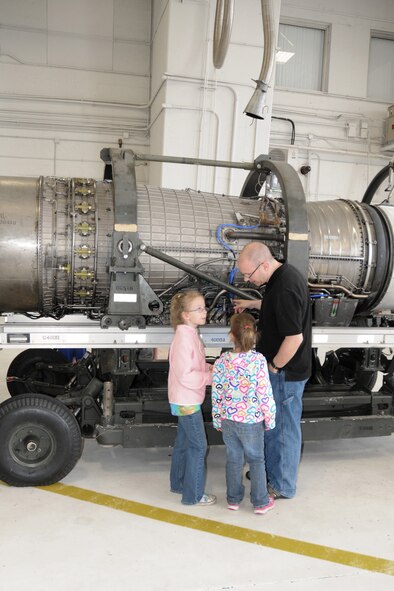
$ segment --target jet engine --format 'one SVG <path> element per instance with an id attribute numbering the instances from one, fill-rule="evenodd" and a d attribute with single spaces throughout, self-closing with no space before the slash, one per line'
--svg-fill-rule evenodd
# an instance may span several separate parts
<path id="1" fill-rule="evenodd" d="M 211 321 L 225 323 L 232 295 L 240 297 L 260 297 L 236 272 L 236 258 L 241 248 L 251 240 L 264 240 L 279 260 L 287 260 L 297 266 L 308 281 L 314 305 L 315 323 L 348 325 L 356 315 L 375 315 L 384 310 L 390 315 L 394 307 L 393 247 L 394 211 L 390 203 L 377 205 L 345 199 L 307 203 L 297 173 L 288 164 L 259 157 L 253 165 L 240 197 L 205 193 L 200 191 L 163 189 L 136 183 L 134 165 L 139 156 L 129 150 L 102 150 L 102 158 L 111 167 L 112 179 L 101 181 L 85 178 L 67 178 L 44 177 L 35 178 L 1 177 L 0 182 L 0 311 L 25 313 L 33 317 L 50 316 L 57 318 L 77 311 L 99 320 L 103 329 L 114 324 L 125 330 L 131 325 L 162 324 L 168 321 L 168 304 L 171 296 L 179 289 L 198 284 L 208 301 Z M 272 184 L 272 178 L 276 179 L 280 192 L 260 194 L 260 188 Z"/>

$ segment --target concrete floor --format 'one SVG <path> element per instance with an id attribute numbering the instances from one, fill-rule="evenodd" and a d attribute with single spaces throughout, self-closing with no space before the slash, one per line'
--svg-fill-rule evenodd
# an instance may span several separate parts
<path id="1" fill-rule="evenodd" d="M 6 591 L 61 591 L 77 589 L 113 589 L 121 585 L 133 590 L 210 591 L 224 590 L 247 591 L 272 588 L 276 591 L 340 591 L 344 590 L 367 591 L 374 587 L 380 591 L 394 589 L 394 469 L 394 437 L 306 443 L 300 469 L 298 495 L 294 500 L 278 501 L 274 510 L 264 516 L 254 515 L 247 499 L 236 514 L 225 509 L 224 447 L 212 447 L 209 454 L 207 490 L 219 496 L 217 505 L 202 508 L 182 506 L 178 497 L 167 490 L 171 449 L 144 449 L 102 448 L 95 441 L 87 440 L 81 460 L 63 482 L 65 486 L 60 495 L 58 489 L 16 488 L 0 485 L 0 589 Z M 3 378 L 11 355 L 3 350 L 0 354 L 0 400 L 7 396 Z M 382 574 L 374 569 L 381 568 L 370 557 L 386 559 Z M 144 503 L 143 516 L 137 514 L 140 508 L 139 503 Z M 287 551 L 274 548 L 279 542 L 279 548 L 286 544 Z"/>

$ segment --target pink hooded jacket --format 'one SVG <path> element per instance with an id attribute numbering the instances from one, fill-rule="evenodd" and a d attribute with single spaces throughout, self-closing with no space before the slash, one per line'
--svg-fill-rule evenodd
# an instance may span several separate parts
<path id="1" fill-rule="evenodd" d="M 168 397 L 170 403 L 185 405 L 200 404 L 204 401 L 205 395 L 205 388 L 212 383 L 212 366 L 206 363 L 204 347 L 197 329 L 184 324 L 177 326 L 173 340 L 170 348 L 169 355 Z"/>

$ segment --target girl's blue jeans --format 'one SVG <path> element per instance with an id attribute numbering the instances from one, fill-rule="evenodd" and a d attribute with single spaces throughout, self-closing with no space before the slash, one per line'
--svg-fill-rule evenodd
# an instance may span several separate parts
<path id="1" fill-rule="evenodd" d="M 265 457 L 268 482 L 273 489 L 285 497 L 291 498 L 295 495 L 302 440 L 301 426 L 302 404 L 302 398 L 306 381 L 285 381 L 285 372 L 269 373 L 276 407 L 276 428 L 265 433 Z"/>
<path id="2" fill-rule="evenodd" d="M 171 491 L 182 494 L 182 503 L 186 505 L 192 505 L 199 502 L 204 493 L 205 485 L 206 469 L 205 462 L 207 450 L 207 442 L 202 413 L 200 409 L 199 411 L 190 415 L 182 416 L 178 416 L 178 425 L 175 443 L 173 448 L 170 475 L 170 485 Z"/>
<path id="3" fill-rule="evenodd" d="M 238 504 L 242 501 L 244 496 L 243 473 L 244 462 L 245 460 L 249 463 L 250 471 L 251 491 L 250 496 L 251 502 L 254 507 L 258 507 L 266 505 L 269 501 L 266 482 L 266 477 L 264 455 L 264 426 L 262 422 L 255 424 L 238 423 L 230 420 L 223 420 L 221 421 L 223 439 L 226 447 L 226 469 L 227 503 Z"/>

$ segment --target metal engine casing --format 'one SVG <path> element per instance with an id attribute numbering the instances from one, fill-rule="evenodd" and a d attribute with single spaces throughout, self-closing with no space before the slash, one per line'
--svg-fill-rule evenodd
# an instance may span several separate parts
<path id="1" fill-rule="evenodd" d="M 112 239 L 114 224 L 114 190 L 112 182 L 89 179 L 44 177 L 34 178 L 2 177 L 0 181 L 0 249 L 0 312 L 39 312 L 44 315 L 50 315 L 60 308 L 68 312 L 93 310 L 105 313 L 109 297 Z M 339 286 L 346 293 L 359 300 L 358 309 L 364 311 L 394 309 L 393 245 L 394 227 L 394 211 L 390 205 L 376 206 L 347 199 L 306 203 L 309 242 L 308 279 L 310 286 L 325 286 L 331 293 Z M 263 200 L 234 197 L 190 190 L 180 191 L 137 184 L 137 227 L 141 242 L 153 247 L 192 267 L 203 264 L 206 273 L 226 281 L 234 264 L 234 257 L 250 239 L 247 235 L 231 241 L 232 257 L 223 240 L 218 241 L 218 231 L 223 227 L 242 224 L 254 223 L 269 237 L 269 232 L 285 237 L 286 215 L 283 208 L 277 228 L 267 225 Z M 140 256 L 144 278 L 158 295 L 175 284 L 186 273 L 141 251 Z M 276 256 L 284 258 L 292 238 L 289 234 L 286 242 L 264 239 L 273 249 Z"/>
<path id="2" fill-rule="evenodd" d="M 111 255 L 111 240 L 114 223 L 114 200 L 112 183 L 87 179 L 66 179 L 49 177 L 31 178 L 1 177 L 0 182 L 0 247 L 2 255 L 0 259 L 0 312 L 25 312 L 39 311 L 45 314 L 51 313 L 59 306 L 80 310 L 105 307 L 109 291 L 109 270 Z M 217 241 L 216 232 L 219 225 L 235 221 L 235 212 L 258 217 L 259 205 L 257 201 L 193 191 L 180 191 L 137 185 L 138 232 L 142 241 L 193 267 L 206 261 L 204 270 L 217 276 L 227 276 L 230 261 L 225 250 Z M 144 268 L 144 277 L 154 290 L 163 290 L 174 284 L 185 273 L 144 253 L 139 258 Z"/>

